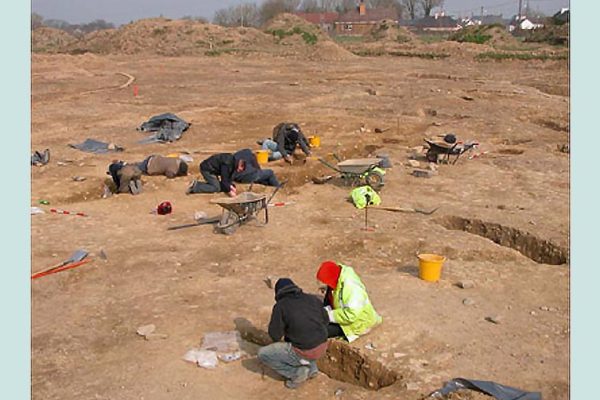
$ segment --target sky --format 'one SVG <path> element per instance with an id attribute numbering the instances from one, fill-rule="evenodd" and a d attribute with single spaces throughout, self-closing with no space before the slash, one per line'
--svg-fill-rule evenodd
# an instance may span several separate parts
<path id="1" fill-rule="evenodd" d="M 41 15 L 46 19 L 61 19 L 73 24 L 90 22 L 96 19 L 100 19 L 120 25 L 137 19 L 162 16 L 170 18 L 179 18 L 187 15 L 202 16 L 211 20 L 216 10 L 251 0 L 32 0 L 32 11 Z M 445 0 L 444 7 L 446 14 L 460 16 L 480 15 L 482 6 L 485 14 L 502 14 L 506 18 L 516 14 L 518 10 L 519 0 Z M 528 1 L 531 9 L 543 11 L 547 16 L 553 14 L 562 7 L 569 7 L 569 0 L 523 0 L 523 5 Z M 255 1 L 260 4 L 261 0 Z"/>

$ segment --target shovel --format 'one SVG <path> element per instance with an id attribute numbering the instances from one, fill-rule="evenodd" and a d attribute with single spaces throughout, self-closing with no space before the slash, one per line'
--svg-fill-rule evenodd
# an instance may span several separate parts
<path id="1" fill-rule="evenodd" d="M 72 254 L 70 258 L 64 261 L 60 264 L 37 272 L 32 275 L 32 280 L 34 276 L 49 272 L 60 268 L 65 266 L 69 264 L 77 263 L 81 261 L 88 256 L 87 250 L 79 249 Z"/>
<path id="2" fill-rule="evenodd" d="M 167 230 L 176 230 L 191 227 L 209 224 L 213 224 L 219 222 L 221 216 L 216 216 L 214 217 L 206 218 L 199 220 L 195 223 L 186 224 L 174 226 L 167 228 Z"/>
<path id="3" fill-rule="evenodd" d="M 435 208 L 429 210 L 425 210 L 420 208 L 402 207 L 394 207 L 378 206 L 374 206 L 376 207 L 371 207 L 371 209 L 388 211 L 396 212 L 411 213 L 418 213 L 426 215 L 430 215 L 432 214 L 439 209 L 439 207 L 435 207 Z"/>

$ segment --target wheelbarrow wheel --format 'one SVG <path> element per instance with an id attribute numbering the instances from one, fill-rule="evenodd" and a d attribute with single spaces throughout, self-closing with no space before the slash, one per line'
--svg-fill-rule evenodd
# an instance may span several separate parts
<path id="1" fill-rule="evenodd" d="M 375 190 L 379 190 L 380 188 L 384 186 L 384 175 L 377 171 L 371 171 L 365 176 L 365 180 L 367 184 L 368 185 Z"/>
<path id="2" fill-rule="evenodd" d="M 220 233 L 227 235 L 233 234 L 237 228 L 237 225 L 241 222 L 239 217 L 236 213 L 229 211 L 231 210 L 226 210 L 222 215 L 221 220 L 215 226 L 215 232 Z"/>

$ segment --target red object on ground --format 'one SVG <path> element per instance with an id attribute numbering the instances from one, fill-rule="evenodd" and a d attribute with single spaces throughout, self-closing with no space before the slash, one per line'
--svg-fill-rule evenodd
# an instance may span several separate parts
<path id="1" fill-rule="evenodd" d="M 63 210 L 59 209 L 51 208 L 50 211 L 52 213 L 67 215 L 83 216 L 84 217 L 88 215 L 82 212 L 72 212 L 67 210 Z"/>
<path id="2" fill-rule="evenodd" d="M 66 270 L 75 268 L 92 261 L 92 259 L 84 259 L 84 260 L 59 267 L 48 270 L 42 271 L 31 275 L 31 280 L 36 279 L 41 277 L 59 272 Z"/>
<path id="3" fill-rule="evenodd" d="M 169 201 L 165 201 L 161 203 L 160 203 L 157 208 L 157 213 L 160 215 L 166 215 L 171 213 L 172 211 L 172 205 Z"/>
<path id="4" fill-rule="evenodd" d="M 137 97 L 139 92 L 139 89 L 137 85 L 134 85 L 133 88 L 133 93 L 134 97 Z"/>

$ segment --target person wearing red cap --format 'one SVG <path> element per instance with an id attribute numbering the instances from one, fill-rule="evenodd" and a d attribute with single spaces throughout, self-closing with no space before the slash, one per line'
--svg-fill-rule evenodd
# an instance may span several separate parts
<path id="1" fill-rule="evenodd" d="M 369 299 L 366 289 L 360 278 L 351 267 L 331 261 L 326 261 L 321 264 L 317 274 L 317 279 L 328 286 L 324 300 L 325 309 L 330 322 L 328 326 L 328 337 L 334 337 L 343 336 L 350 342 L 367 333 L 375 326 L 382 322 L 382 318 L 375 310 Z"/>

